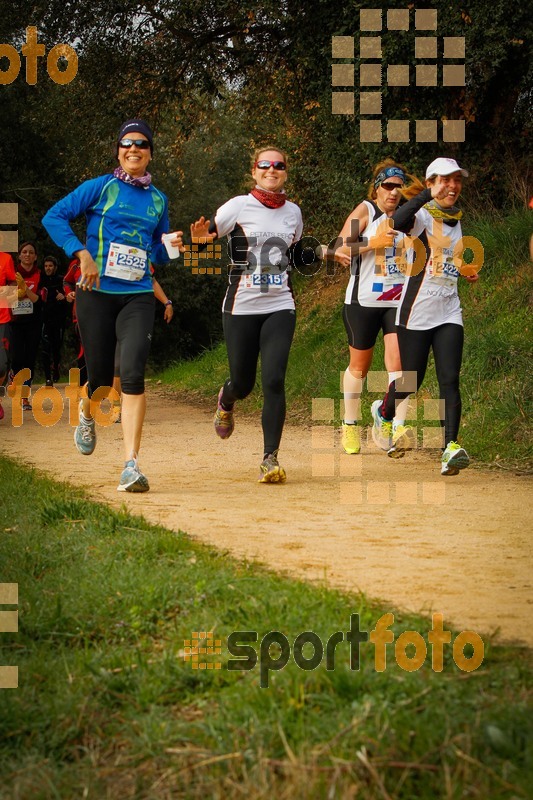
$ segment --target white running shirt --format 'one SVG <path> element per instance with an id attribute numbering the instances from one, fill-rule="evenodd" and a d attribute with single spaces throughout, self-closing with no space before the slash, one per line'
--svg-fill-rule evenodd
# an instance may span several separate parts
<path id="1" fill-rule="evenodd" d="M 229 251 L 233 265 L 229 278 L 229 284 L 223 303 L 223 311 L 237 315 L 270 313 L 276 311 L 295 308 L 290 279 L 290 266 L 287 252 L 289 247 L 301 239 L 303 224 L 300 208 L 288 200 L 280 208 L 267 208 L 252 194 L 232 198 L 218 209 L 215 216 L 216 233 L 219 238 L 227 235 L 229 239 Z"/>
<path id="2" fill-rule="evenodd" d="M 453 226 L 448 225 L 445 220 L 435 220 L 425 208 L 421 208 L 415 215 L 415 222 L 409 236 L 415 238 L 426 232 L 430 247 L 430 256 L 421 274 L 407 278 L 400 299 L 396 320 L 396 324 L 414 330 L 426 330 L 448 323 L 463 325 L 462 313 L 457 286 L 459 272 L 453 263 L 454 248 L 458 246 L 458 256 L 462 250 L 458 245 L 463 235 L 459 221 Z M 438 233 L 438 239 L 433 237 Z"/>

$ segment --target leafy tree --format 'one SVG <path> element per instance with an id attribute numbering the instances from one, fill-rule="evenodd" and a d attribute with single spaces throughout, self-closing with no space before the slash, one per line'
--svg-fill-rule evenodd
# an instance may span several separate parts
<path id="1" fill-rule="evenodd" d="M 0 85 L 0 106 L 4 123 L 0 146 L 3 174 L 0 202 L 19 202 L 21 236 L 35 238 L 49 248 L 39 221 L 52 202 L 86 178 L 113 169 L 115 134 L 125 117 L 144 116 L 157 133 L 153 171 L 156 182 L 170 196 L 172 221 L 185 228 L 199 213 L 210 214 L 228 197 L 243 190 L 249 150 L 270 141 L 287 150 L 290 161 L 289 196 L 302 205 L 307 232 L 324 241 L 334 237 L 347 213 L 363 195 L 372 164 L 389 154 L 420 173 L 430 160 L 443 151 L 465 162 L 473 175 L 464 192 L 476 204 L 504 205 L 510 196 L 522 201 L 527 195 L 528 147 L 526 135 L 531 122 L 530 16 L 528 6 L 497 0 L 434 1 L 439 20 L 437 36 L 466 36 L 466 87 L 382 87 L 384 119 L 466 119 L 465 143 L 360 143 L 358 112 L 352 117 L 331 114 L 331 36 L 355 36 L 354 69 L 358 76 L 359 10 L 368 6 L 359 0 L 349 4 L 327 0 L 266 0 L 260 9 L 243 6 L 234 0 L 170 0 L 124 1 L 36 0 L 31 5 L 15 0 L 3 7 L 0 22 L 0 40 L 20 48 L 28 25 L 35 25 L 47 50 L 62 41 L 75 47 L 79 55 L 79 73 L 68 86 L 55 85 L 46 74 L 44 59 L 40 59 L 37 85 L 27 86 L 23 74 L 9 86 Z M 173 296 L 179 297 L 178 322 L 160 338 L 162 355 L 192 353 L 194 341 L 208 343 L 218 334 L 213 325 L 225 279 L 200 279 L 172 266 L 161 274 Z M 412 77 L 416 66 L 413 25 L 408 32 L 383 33 L 384 63 L 408 64 Z M 384 0 L 382 10 L 399 8 L 396 0 Z"/>

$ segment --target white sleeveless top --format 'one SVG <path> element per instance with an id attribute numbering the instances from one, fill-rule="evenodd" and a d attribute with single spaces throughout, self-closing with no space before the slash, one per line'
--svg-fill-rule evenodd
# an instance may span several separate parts
<path id="1" fill-rule="evenodd" d="M 457 287 L 459 272 L 453 263 L 453 253 L 462 236 L 461 224 L 458 222 L 452 226 L 443 221 L 434 219 L 424 207 L 415 214 L 415 222 L 409 236 L 413 238 L 427 235 L 430 249 L 430 255 L 424 268 L 419 274 L 406 279 L 400 300 L 395 324 L 414 330 L 427 330 L 446 323 L 463 325 L 461 305 Z M 434 233 L 439 234 L 438 239 L 434 239 Z"/>
<path id="2" fill-rule="evenodd" d="M 398 300 L 380 299 L 382 295 L 396 286 L 400 286 L 404 283 L 405 277 L 396 264 L 394 258 L 398 260 L 399 252 L 397 247 L 405 234 L 397 234 L 394 239 L 394 246 L 385 248 L 385 261 L 383 265 L 376 264 L 376 250 L 370 250 L 353 258 L 350 270 L 350 279 L 346 291 L 345 304 L 359 303 L 361 306 L 385 308 L 398 306 Z M 376 235 L 378 228 L 387 218 L 386 214 L 373 202 L 365 200 L 364 203 L 367 208 L 369 222 L 361 235 L 368 239 Z"/>

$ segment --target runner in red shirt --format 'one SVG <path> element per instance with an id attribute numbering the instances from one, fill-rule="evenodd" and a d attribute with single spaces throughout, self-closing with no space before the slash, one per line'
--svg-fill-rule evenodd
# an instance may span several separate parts
<path id="1" fill-rule="evenodd" d="M 19 302 L 12 310 L 13 316 L 11 324 L 11 350 L 12 368 L 15 375 L 22 369 L 27 368 L 31 370 L 31 376 L 24 384 L 31 386 L 36 358 L 41 336 L 41 306 L 39 288 L 41 273 L 37 265 L 37 252 L 34 243 L 27 241 L 20 245 L 18 254 L 19 258 L 16 275 L 19 289 Z M 21 407 L 25 410 L 31 410 L 31 404 L 29 399 L 23 398 Z"/>
<path id="2" fill-rule="evenodd" d="M 10 298 L 2 291 L 2 287 L 16 286 L 17 282 L 14 263 L 12 258 L 8 253 L 0 252 L 0 391 L 0 421 L 4 416 L 4 411 L 2 405 L 2 400 L 5 380 L 8 368 L 8 361 L 10 334 L 10 323 L 12 318 Z"/>

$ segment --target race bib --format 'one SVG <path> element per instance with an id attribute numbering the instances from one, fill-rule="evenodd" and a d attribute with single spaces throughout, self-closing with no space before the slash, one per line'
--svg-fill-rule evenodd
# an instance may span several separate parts
<path id="1" fill-rule="evenodd" d="M 283 272 L 280 272 L 280 265 L 267 265 L 256 267 L 253 273 L 249 273 L 245 275 L 244 286 L 247 290 L 258 286 L 262 292 L 267 291 L 269 286 L 283 286 Z"/>
<path id="2" fill-rule="evenodd" d="M 401 284 L 405 281 L 405 275 L 400 268 L 401 257 L 404 252 L 402 248 L 396 246 L 396 237 L 393 246 L 384 248 L 375 252 L 375 272 L 379 277 L 379 282 L 386 286 L 391 286 Z"/>
<path id="3" fill-rule="evenodd" d="M 274 275 L 270 274 L 253 274 L 251 277 L 252 281 L 251 285 L 247 280 L 247 286 L 259 286 L 276 285 L 281 286 L 283 283 L 283 279 L 282 275 L 278 274 Z"/>
<path id="4" fill-rule="evenodd" d="M 139 248 L 123 244 L 111 243 L 109 249 L 104 275 L 129 281 L 140 281 L 145 275 L 148 260 L 146 251 Z"/>
<path id="5" fill-rule="evenodd" d="M 17 305 L 12 308 L 12 313 L 15 315 L 24 315 L 33 314 L 33 305 L 32 301 L 28 298 L 23 299 L 18 301 Z"/>
<path id="6" fill-rule="evenodd" d="M 431 257 L 428 262 L 426 271 L 428 277 L 434 284 L 447 287 L 452 288 L 456 285 L 459 273 L 454 264 L 451 257 L 445 261 L 437 260 Z"/>
<path id="7" fill-rule="evenodd" d="M 396 254 L 396 247 L 391 248 L 386 248 L 385 263 L 385 273 L 383 276 L 383 284 L 392 286 L 393 285 L 403 283 L 405 279 L 405 275 L 401 271 L 397 263 L 399 260 L 399 255 Z"/>

